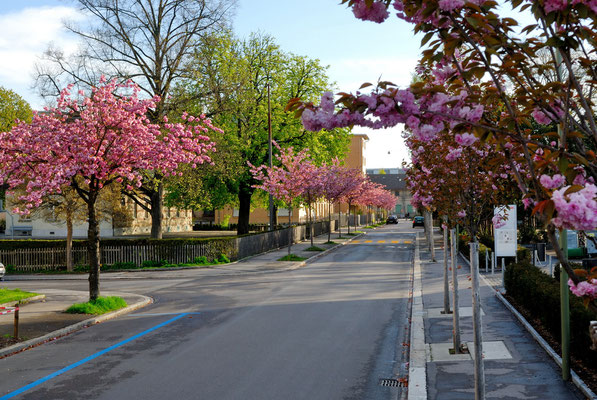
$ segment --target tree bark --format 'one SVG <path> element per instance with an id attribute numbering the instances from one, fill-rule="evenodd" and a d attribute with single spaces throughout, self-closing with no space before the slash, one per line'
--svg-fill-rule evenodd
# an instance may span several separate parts
<path id="1" fill-rule="evenodd" d="M 87 247 L 89 266 L 89 291 L 90 301 L 96 300 L 100 294 L 99 280 L 100 270 L 100 236 L 99 225 L 96 214 L 95 205 L 95 201 L 97 197 L 97 193 L 90 193 L 87 205 L 88 205 L 88 234 Z"/>
<path id="2" fill-rule="evenodd" d="M 461 348 L 459 318 L 459 303 L 458 284 L 457 259 L 458 255 L 457 251 L 457 236 L 456 229 L 451 229 L 450 233 L 451 241 L 451 257 L 453 301 L 453 311 L 452 315 L 453 319 L 453 340 L 454 352 L 458 354 L 462 353 Z"/>
<path id="3" fill-rule="evenodd" d="M 72 254 L 73 230 L 73 217 L 71 213 L 67 213 L 66 218 L 67 235 L 66 242 L 66 267 L 68 272 L 72 272 L 74 270 Z"/>
<path id="4" fill-rule="evenodd" d="M 446 226 L 443 230 L 443 245 L 444 251 L 443 264 L 444 270 L 443 274 L 444 282 L 444 291 L 443 295 L 444 303 L 444 314 L 450 314 L 451 312 L 450 308 L 449 293 L 449 289 L 448 256 L 449 256 L 448 249 L 448 231 Z M 445 216 L 444 221 L 447 225 L 447 219 Z"/>
<path id="5" fill-rule="evenodd" d="M 239 211 L 237 229 L 237 234 L 241 235 L 249 233 L 250 207 L 251 203 L 251 199 L 254 189 L 250 185 L 242 183 L 240 187 L 238 196 L 239 202 Z"/>
<path id="6" fill-rule="evenodd" d="M 475 400 L 485 400 L 485 378 L 484 371 L 482 322 L 480 298 L 479 278 L 478 257 L 478 243 L 475 237 L 474 242 L 469 243 L 470 249 L 470 262 L 471 272 L 472 294 L 473 318 L 474 354 L 474 376 Z"/>
<path id="7" fill-rule="evenodd" d="M 163 215 L 163 191 L 164 193 L 163 183 L 160 181 L 158 184 L 157 189 L 151 193 L 150 199 L 151 201 L 151 212 L 152 222 L 151 233 L 151 237 L 157 239 L 162 239 L 163 235 L 162 233 Z"/>
<path id="8" fill-rule="evenodd" d="M 289 212 L 288 217 L 289 225 L 288 229 L 289 229 L 288 233 L 289 237 L 288 252 L 288 256 L 292 255 L 291 254 L 291 249 L 293 241 L 293 236 L 292 217 L 292 206 L 289 206 L 288 211 Z"/>
<path id="9" fill-rule="evenodd" d="M 347 230 L 347 234 L 350 235 L 350 218 L 351 212 L 350 214 L 351 205 L 349 201 L 348 206 L 348 217 Z M 356 225 L 356 220 L 355 223 Z"/>
<path id="10" fill-rule="evenodd" d="M 331 224 L 332 220 L 331 203 L 328 203 L 328 243 L 331 242 L 331 236 L 332 226 Z"/>

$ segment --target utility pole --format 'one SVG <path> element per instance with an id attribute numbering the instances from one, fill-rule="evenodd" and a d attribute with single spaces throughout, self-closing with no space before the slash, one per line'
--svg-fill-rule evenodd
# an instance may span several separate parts
<path id="1" fill-rule="evenodd" d="M 273 166 L 272 153 L 272 133 L 271 110 L 270 85 L 268 80 L 267 86 L 268 106 L 268 144 L 269 160 L 269 164 L 270 170 Z M 275 228 L 275 219 L 274 210 L 273 197 L 271 193 L 269 195 L 269 228 L 272 232 Z"/>

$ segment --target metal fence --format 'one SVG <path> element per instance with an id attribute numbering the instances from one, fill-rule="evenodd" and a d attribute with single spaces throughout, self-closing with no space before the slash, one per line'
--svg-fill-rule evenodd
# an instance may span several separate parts
<path id="1" fill-rule="evenodd" d="M 289 229 L 292 229 L 292 239 L 294 243 L 304 240 L 309 237 L 308 226 L 301 225 L 293 227 L 236 238 L 208 240 L 191 244 L 167 245 L 157 243 L 153 244 L 129 244 L 101 246 L 100 253 L 101 263 L 107 265 L 118 263 L 132 263 L 139 266 L 145 261 L 164 261 L 169 264 L 192 263 L 196 258 L 204 256 L 211 260 L 222 254 L 226 255 L 230 260 L 240 259 L 271 250 L 287 246 L 289 242 Z M 65 267 L 66 263 L 66 250 L 63 246 L 56 248 L 33 248 L 6 250 L 0 250 L 0 262 L 21 271 L 53 270 Z M 74 247 L 71 252 L 74 265 L 88 265 L 87 251 L 85 247 Z M 313 230 L 315 236 L 327 233 L 329 228 L 329 221 L 314 222 Z M 336 230 L 338 220 L 332 220 L 332 231 Z"/>

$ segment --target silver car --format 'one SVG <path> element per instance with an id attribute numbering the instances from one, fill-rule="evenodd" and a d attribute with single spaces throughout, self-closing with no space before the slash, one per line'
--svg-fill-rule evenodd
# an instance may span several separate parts
<path id="1" fill-rule="evenodd" d="M 6 271 L 5 267 L 1 262 L 0 265 L 0 281 L 2 281 L 4 277 Z"/>

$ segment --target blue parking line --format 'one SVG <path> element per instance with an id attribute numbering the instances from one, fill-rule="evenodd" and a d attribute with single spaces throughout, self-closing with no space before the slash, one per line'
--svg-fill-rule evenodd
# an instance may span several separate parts
<path id="1" fill-rule="evenodd" d="M 10 399 L 43 383 L 77 367 L 113 350 L 149 333 L 154 331 L 171 323 L 189 314 L 187 313 L 182 313 L 168 320 L 144 331 L 109 347 L 72 364 L 44 377 L 37 380 L 21 388 L 0 397 L 0 400 Z"/>

